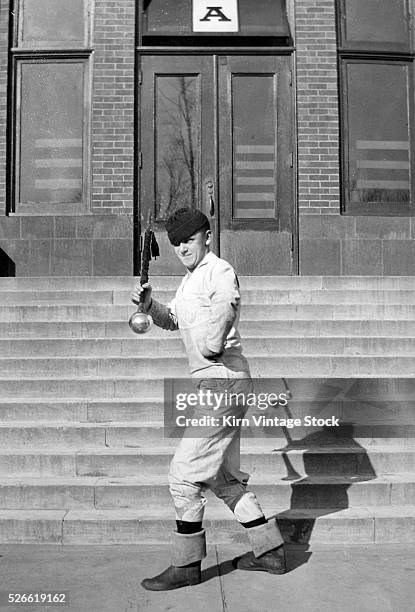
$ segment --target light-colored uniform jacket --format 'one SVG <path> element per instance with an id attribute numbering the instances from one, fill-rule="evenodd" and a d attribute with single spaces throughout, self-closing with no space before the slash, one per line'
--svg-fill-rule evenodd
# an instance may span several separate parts
<path id="1" fill-rule="evenodd" d="M 239 282 L 232 266 L 224 260 L 209 252 L 192 272 L 185 275 L 171 303 L 165 306 L 153 300 L 149 311 L 156 325 L 172 331 L 179 329 L 186 349 L 192 376 L 199 378 L 250 378 L 248 362 L 243 355 L 240 337 L 237 328 L 239 320 L 240 302 Z M 213 357 L 204 356 L 214 353 Z"/>

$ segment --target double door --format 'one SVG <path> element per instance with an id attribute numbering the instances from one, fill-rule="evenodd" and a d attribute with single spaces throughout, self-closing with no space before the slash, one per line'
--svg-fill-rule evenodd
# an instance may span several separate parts
<path id="1" fill-rule="evenodd" d="M 182 274 L 182 267 L 173 254 L 164 230 L 164 221 L 177 207 L 192 206 L 200 209 L 210 218 L 213 234 L 213 248 L 216 253 L 230 262 L 241 275 L 288 275 L 296 273 L 295 211 L 293 177 L 293 118 L 292 113 L 291 60 L 290 56 L 144 55 L 141 59 L 140 164 L 139 215 L 143 225 L 152 211 L 162 257 L 152 264 L 151 274 Z"/>

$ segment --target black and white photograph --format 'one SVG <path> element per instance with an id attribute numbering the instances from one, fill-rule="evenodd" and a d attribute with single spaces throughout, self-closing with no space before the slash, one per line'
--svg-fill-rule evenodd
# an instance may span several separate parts
<path id="1" fill-rule="evenodd" d="M 415 0 L 0 0 L 0 612 L 412 612 L 415 550 Z"/>

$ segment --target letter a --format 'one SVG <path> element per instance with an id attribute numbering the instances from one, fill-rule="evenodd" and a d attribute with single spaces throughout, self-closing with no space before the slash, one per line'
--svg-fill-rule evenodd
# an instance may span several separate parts
<path id="1" fill-rule="evenodd" d="M 209 22 L 211 17 L 214 17 L 219 19 L 219 21 L 230 21 L 232 20 L 227 17 L 226 17 L 222 11 L 222 6 L 210 7 L 211 6 L 207 7 L 208 11 L 207 13 L 200 21 L 204 22 L 207 21 Z"/>

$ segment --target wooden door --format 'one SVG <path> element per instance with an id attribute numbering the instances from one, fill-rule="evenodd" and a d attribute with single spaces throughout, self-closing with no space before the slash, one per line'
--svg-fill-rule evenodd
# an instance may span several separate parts
<path id="1" fill-rule="evenodd" d="M 231 262 L 239 274 L 256 275 L 295 274 L 294 241 L 295 216 L 294 211 L 293 176 L 292 116 L 289 57 L 255 56 L 169 55 L 169 56 L 142 56 L 141 111 L 140 215 L 143 228 L 150 209 L 153 214 L 162 257 L 152 264 L 152 274 L 183 274 L 183 267 L 175 258 L 164 230 L 164 223 L 170 213 L 183 206 L 193 206 L 201 209 L 211 220 L 214 252 Z"/>

